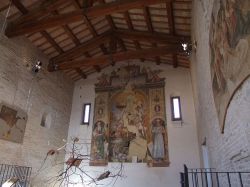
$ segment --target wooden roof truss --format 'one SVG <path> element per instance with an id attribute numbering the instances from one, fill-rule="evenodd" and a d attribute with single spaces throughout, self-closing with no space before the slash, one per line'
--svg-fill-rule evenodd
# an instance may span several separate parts
<path id="1" fill-rule="evenodd" d="M 181 47 L 181 43 L 190 41 L 191 0 L 31 0 L 12 0 L 12 12 L 8 18 L 9 23 L 5 32 L 6 36 L 13 37 L 24 35 L 36 46 L 46 54 L 51 59 L 47 70 L 52 71 L 62 70 L 74 80 L 87 77 L 90 73 L 99 72 L 105 67 L 111 65 L 115 65 L 116 62 L 134 59 L 147 60 L 160 64 L 170 64 L 174 67 L 189 67 L 189 60 L 183 52 Z M 5 0 L 0 2 L 0 10 L 2 14 L 5 14 L 8 8 L 9 0 Z"/>

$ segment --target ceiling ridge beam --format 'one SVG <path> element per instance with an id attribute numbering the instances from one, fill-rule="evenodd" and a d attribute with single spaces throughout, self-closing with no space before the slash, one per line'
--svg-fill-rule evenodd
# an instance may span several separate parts
<path id="1" fill-rule="evenodd" d="M 133 51 L 120 52 L 112 54 L 112 59 L 116 62 L 129 60 L 133 59 L 144 58 L 161 55 L 170 54 L 177 52 L 182 52 L 182 49 L 180 45 L 176 45 L 172 44 L 171 46 L 158 47 L 146 49 L 137 50 Z M 48 66 L 48 71 L 52 71 L 69 69 L 88 66 L 92 66 L 97 65 L 101 63 L 106 63 L 110 61 L 110 56 L 109 54 L 107 55 L 103 55 L 98 57 L 88 58 L 81 60 L 70 61 L 61 63 L 56 63 L 50 62 Z"/>
<path id="2" fill-rule="evenodd" d="M 45 19 L 39 20 L 35 19 L 30 21 L 23 24 L 11 24 L 7 27 L 6 32 L 6 36 L 11 37 L 22 35 L 34 32 L 36 32 L 61 25 L 65 25 L 71 23 L 76 22 L 81 20 L 83 15 L 87 16 L 88 19 L 94 18 L 96 17 L 109 15 L 113 13 L 126 11 L 127 10 L 136 8 L 140 8 L 144 6 L 161 3 L 165 3 L 170 1 L 172 0 L 118 0 L 120 1 L 116 1 L 109 3 L 103 4 L 92 7 L 80 9 L 81 10 L 76 10 L 71 12 L 44 18 Z"/>

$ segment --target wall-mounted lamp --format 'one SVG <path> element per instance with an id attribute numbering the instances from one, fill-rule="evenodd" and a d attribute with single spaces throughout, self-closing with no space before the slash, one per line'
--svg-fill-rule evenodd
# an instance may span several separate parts
<path id="1" fill-rule="evenodd" d="M 195 40 L 191 43 L 189 43 L 185 42 L 181 44 L 184 52 L 189 56 L 191 55 L 191 54 L 193 50 L 195 52 L 197 47 L 197 43 Z"/>

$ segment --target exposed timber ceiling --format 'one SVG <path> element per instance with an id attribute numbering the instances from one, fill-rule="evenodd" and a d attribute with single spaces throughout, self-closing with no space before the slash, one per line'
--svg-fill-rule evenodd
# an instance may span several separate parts
<path id="1" fill-rule="evenodd" d="M 12 0 L 12 4 L 8 18 L 8 25 L 4 34 L 10 38 L 24 35 L 50 59 L 48 70 L 52 72 L 60 70 L 63 71 L 74 80 L 85 78 L 90 74 L 94 72 L 100 72 L 103 68 L 121 61 L 136 59 L 143 61 L 147 60 L 157 64 L 169 64 L 175 67 L 189 67 L 189 62 L 188 57 L 182 52 L 181 43 L 190 41 L 191 17 L 191 8 L 192 0 Z M 0 0 L 0 12 L 5 16 L 11 0 Z"/>

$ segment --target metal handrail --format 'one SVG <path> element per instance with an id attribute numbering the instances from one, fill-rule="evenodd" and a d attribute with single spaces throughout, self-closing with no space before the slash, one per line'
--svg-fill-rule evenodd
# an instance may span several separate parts
<path id="1" fill-rule="evenodd" d="M 215 168 L 196 168 L 188 169 L 186 165 L 184 165 L 184 172 L 180 172 L 181 182 L 181 187 L 218 187 L 222 186 L 233 187 L 243 187 L 250 184 L 247 182 L 250 177 L 250 172 L 246 171 L 215 171 Z"/>
<path id="2" fill-rule="evenodd" d="M 0 186 L 1 186 L 8 180 L 13 178 L 17 179 L 17 182 L 13 187 L 17 186 L 28 187 L 30 182 L 30 177 L 32 169 L 31 167 L 21 166 L 16 165 L 0 164 Z"/>

